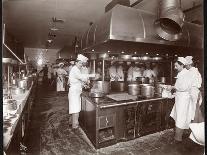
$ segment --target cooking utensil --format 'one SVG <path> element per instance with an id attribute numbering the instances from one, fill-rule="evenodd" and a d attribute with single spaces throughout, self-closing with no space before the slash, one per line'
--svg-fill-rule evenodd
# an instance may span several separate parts
<path id="1" fill-rule="evenodd" d="M 152 85 L 148 84 L 140 84 L 141 88 L 141 95 L 147 98 L 151 98 L 154 97 L 155 89 Z"/>
<path id="2" fill-rule="evenodd" d="M 97 90 L 99 92 L 105 92 L 103 93 L 108 94 L 110 91 L 110 82 L 109 81 L 105 81 L 93 80 L 95 81 L 91 81 L 91 92 L 93 92 Z"/>
<path id="3" fill-rule="evenodd" d="M 111 81 L 111 91 L 118 92 L 122 92 L 126 90 L 126 85 L 124 81 Z"/>
<path id="4" fill-rule="evenodd" d="M 134 84 L 136 83 L 133 84 L 129 84 L 128 87 L 128 94 L 131 95 L 140 95 L 140 84 Z"/>

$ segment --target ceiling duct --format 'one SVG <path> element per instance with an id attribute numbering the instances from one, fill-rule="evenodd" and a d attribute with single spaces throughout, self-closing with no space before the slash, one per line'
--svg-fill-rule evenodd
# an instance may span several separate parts
<path id="1" fill-rule="evenodd" d="M 154 51 L 163 51 L 163 53 L 170 52 L 177 50 L 180 51 L 181 47 L 186 52 L 190 50 L 197 49 L 203 49 L 203 27 L 199 25 L 186 22 L 185 21 L 182 27 L 182 34 L 179 40 L 174 41 L 170 41 L 163 39 L 157 35 L 156 30 L 154 23 L 157 17 L 153 14 L 145 11 L 124 6 L 120 5 L 116 5 L 113 9 L 106 13 L 98 20 L 94 22 L 82 36 L 79 47 L 85 52 L 92 51 L 100 52 L 109 51 L 115 51 L 120 53 L 120 51 L 128 51 L 128 53 L 133 53 L 136 51 L 141 52 L 141 51 L 145 52 L 149 50 Z"/>
<path id="2" fill-rule="evenodd" d="M 182 26 L 183 28 L 184 20 L 184 14 L 180 8 L 180 2 L 179 4 L 178 0 L 160 0 L 158 11 L 158 18 L 155 22 L 154 24 L 155 24 L 157 34 L 162 38 L 169 41 L 174 41 L 180 39 L 183 33 Z"/>

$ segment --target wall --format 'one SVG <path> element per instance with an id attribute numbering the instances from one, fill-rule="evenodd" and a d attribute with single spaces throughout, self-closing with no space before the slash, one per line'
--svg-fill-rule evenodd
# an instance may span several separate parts
<path id="1" fill-rule="evenodd" d="M 203 6 L 198 6 L 200 7 L 197 7 L 193 9 L 184 11 L 185 15 L 185 20 L 189 22 L 192 22 L 197 24 L 201 24 L 205 23 L 203 21 L 203 13 L 204 15 L 203 10 Z"/>
<path id="2" fill-rule="evenodd" d="M 46 64 L 56 63 L 55 62 L 57 58 L 57 55 L 58 49 L 48 49 L 48 51 L 44 50 L 46 49 L 34 48 L 24 48 L 25 55 L 28 56 L 29 61 L 31 61 L 34 66 L 39 70 Z M 38 65 L 37 63 L 41 58 L 42 60 L 42 65 Z"/>
<path id="3" fill-rule="evenodd" d="M 71 59 L 75 59 L 76 57 L 76 56 L 75 52 L 74 47 L 70 46 L 66 46 L 64 47 L 59 51 L 57 55 L 59 57 L 57 58 Z"/>

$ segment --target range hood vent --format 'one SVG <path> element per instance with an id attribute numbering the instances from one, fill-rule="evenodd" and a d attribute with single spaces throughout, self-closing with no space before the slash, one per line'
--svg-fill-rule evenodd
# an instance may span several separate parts
<path id="1" fill-rule="evenodd" d="M 203 49 L 203 28 L 202 26 L 186 22 L 183 23 L 182 30 L 182 35 L 180 39 L 175 41 L 168 41 L 163 39 L 157 35 L 156 30 L 154 23 L 157 17 L 153 14 L 149 13 L 145 11 L 132 8 L 120 5 L 116 5 L 113 9 L 108 12 L 97 21 L 91 25 L 85 34 L 83 34 L 80 45 L 81 49 L 86 52 L 91 50 L 99 52 L 108 51 L 115 51 L 119 52 L 123 50 L 131 52 L 137 51 L 156 50 L 161 50 L 165 51 L 167 50 L 171 51 L 175 49 L 187 48 L 188 49 L 192 48 L 193 49 Z"/>

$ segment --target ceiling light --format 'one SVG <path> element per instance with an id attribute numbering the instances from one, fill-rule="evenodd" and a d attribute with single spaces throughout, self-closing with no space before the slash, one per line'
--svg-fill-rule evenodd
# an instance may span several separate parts
<path id="1" fill-rule="evenodd" d="M 123 53 L 124 53 L 124 51 L 120 52 Z"/>
<path id="2" fill-rule="evenodd" d="M 94 49 L 91 50 L 94 52 Z"/>
<path id="3" fill-rule="evenodd" d="M 48 43 L 52 43 L 53 40 L 49 39 L 47 41 Z"/>
<path id="4" fill-rule="evenodd" d="M 110 51 L 107 52 L 110 53 Z"/>
<path id="5" fill-rule="evenodd" d="M 148 54 L 147 52 L 146 55 Z"/>
<path id="6" fill-rule="evenodd" d="M 158 55 L 160 54 L 155 54 Z"/>
<path id="7" fill-rule="evenodd" d="M 137 54 L 137 52 L 134 52 L 134 54 Z"/>

